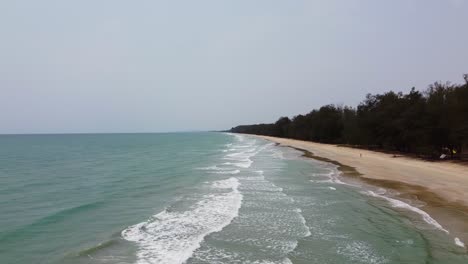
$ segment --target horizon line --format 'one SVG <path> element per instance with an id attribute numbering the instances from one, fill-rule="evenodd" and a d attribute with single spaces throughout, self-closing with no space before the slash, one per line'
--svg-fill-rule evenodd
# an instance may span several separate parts
<path id="1" fill-rule="evenodd" d="M 30 133 L 0 133 L 0 136 L 31 135 L 89 135 L 110 134 L 160 134 L 181 133 L 191 133 L 212 132 L 222 132 L 222 130 L 190 130 L 186 131 L 175 131 L 153 132 L 46 132 L 42 133 L 42 132 L 38 133 L 34 132 Z"/>

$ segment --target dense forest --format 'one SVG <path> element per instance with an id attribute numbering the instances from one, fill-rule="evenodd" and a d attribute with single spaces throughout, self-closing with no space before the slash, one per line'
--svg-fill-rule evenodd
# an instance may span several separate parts
<path id="1" fill-rule="evenodd" d="M 468 147 L 468 74 L 464 75 L 465 84 L 441 83 L 437 82 L 429 86 L 426 91 L 422 92 L 412 89 L 407 93 L 396 93 L 392 91 L 381 94 L 370 94 L 356 107 L 327 105 L 304 115 L 297 115 L 291 119 L 287 117 L 281 117 L 276 123 L 270 124 L 245 125 L 232 128 L 230 132 L 264 135 L 297 139 L 325 143 L 353 145 L 357 147 L 413 153 L 424 157 L 438 158 L 444 153 L 448 158 L 459 159 L 466 155 Z"/>

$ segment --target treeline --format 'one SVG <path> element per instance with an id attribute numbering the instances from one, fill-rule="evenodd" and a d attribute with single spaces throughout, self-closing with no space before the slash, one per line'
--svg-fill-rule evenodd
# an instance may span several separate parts
<path id="1" fill-rule="evenodd" d="M 304 115 L 298 115 L 291 119 L 287 117 L 282 117 L 274 124 L 245 125 L 232 128 L 230 132 L 264 135 L 327 143 L 353 145 L 366 148 L 397 151 L 416 154 L 434 158 L 444 154 L 451 158 L 460 158 L 468 145 L 468 74 L 464 76 L 465 84 L 435 83 L 429 86 L 425 92 L 419 92 L 413 88 L 409 93 L 396 93 L 392 91 L 383 94 L 369 95 L 356 107 L 327 105 Z"/>

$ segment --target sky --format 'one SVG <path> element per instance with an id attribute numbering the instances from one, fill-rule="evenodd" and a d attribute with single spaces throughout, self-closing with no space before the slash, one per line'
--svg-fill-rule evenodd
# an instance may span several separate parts
<path id="1" fill-rule="evenodd" d="M 468 0 L 308 0 L 205 1 L 103 0 L 57 1 L 15 0 L 0 2 L 0 133 L 78 133 L 187 131 L 228 129 L 236 125 L 276 121 L 281 116 L 304 114 L 325 104 L 342 104 L 356 106 L 369 93 L 380 93 L 391 90 L 406 92 L 413 86 L 422 91 L 435 81 L 463 82 L 462 74 L 468 72 Z"/>

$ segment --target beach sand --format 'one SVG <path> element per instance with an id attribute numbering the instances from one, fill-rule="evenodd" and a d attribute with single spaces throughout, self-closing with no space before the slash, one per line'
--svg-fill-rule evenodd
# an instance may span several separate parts
<path id="1" fill-rule="evenodd" d="M 393 190 L 399 193 L 398 197 L 403 199 L 416 201 L 420 204 L 424 204 L 421 209 L 428 213 L 455 237 L 460 238 L 463 242 L 468 243 L 468 167 L 463 165 L 449 162 L 431 162 L 402 156 L 394 157 L 390 154 L 340 146 L 288 139 L 263 136 L 257 136 L 264 139 L 287 146 L 308 151 L 305 156 L 331 162 L 337 164 L 344 175 L 363 181 L 369 184 Z"/>

